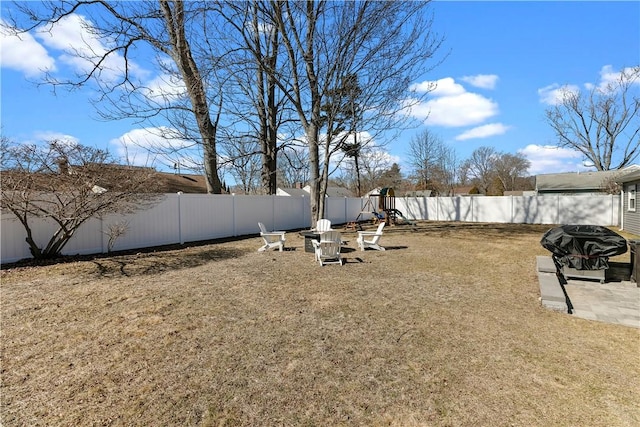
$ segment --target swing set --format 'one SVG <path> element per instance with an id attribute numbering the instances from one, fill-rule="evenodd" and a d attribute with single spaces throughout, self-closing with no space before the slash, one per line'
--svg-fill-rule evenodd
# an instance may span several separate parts
<path id="1" fill-rule="evenodd" d="M 405 218 L 402 212 L 395 208 L 395 193 L 393 188 L 382 188 L 378 194 L 370 194 L 365 204 L 355 220 L 355 221 L 347 223 L 347 229 L 361 229 L 359 222 L 361 218 L 364 214 L 372 214 L 373 216 L 372 220 L 374 224 L 384 221 L 389 225 L 395 225 L 399 216 L 404 222 L 414 225 L 415 224 Z"/>

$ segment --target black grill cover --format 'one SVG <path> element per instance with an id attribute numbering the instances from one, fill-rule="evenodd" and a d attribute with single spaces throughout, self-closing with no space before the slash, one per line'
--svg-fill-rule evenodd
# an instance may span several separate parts
<path id="1" fill-rule="evenodd" d="M 623 254 L 627 251 L 627 242 L 623 237 L 605 227 L 592 225 L 565 225 L 548 230 L 541 239 L 541 245 L 548 250 L 553 253 L 554 259 L 561 264 L 579 270 L 599 270 L 608 268 L 608 257 Z"/>

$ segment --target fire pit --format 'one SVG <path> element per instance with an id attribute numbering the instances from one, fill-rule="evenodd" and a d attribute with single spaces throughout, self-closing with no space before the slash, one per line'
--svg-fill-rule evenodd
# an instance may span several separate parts
<path id="1" fill-rule="evenodd" d="M 627 251 L 627 242 L 623 237 L 605 227 L 592 225 L 565 225 L 551 229 L 544 234 L 541 240 L 541 245 L 552 253 L 554 261 L 565 277 L 583 278 L 600 280 L 602 284 L 605 280 L 605 271 L 609 268 L 608 259 L 612 256 L 623 254 Z"/>

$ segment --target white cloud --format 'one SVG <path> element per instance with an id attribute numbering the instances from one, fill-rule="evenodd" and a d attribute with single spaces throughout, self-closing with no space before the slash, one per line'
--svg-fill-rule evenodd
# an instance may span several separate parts
<path id="1" fill-rule="evenodd" d="M 498 114 L 498 105 L 489 99 L 477 94 L 468 92 L 456 95 L 441 97 L 427 101 L 422 107 L 430 113 L 425 122 L 428 125 L 436 125 L 450 127 L 468 126 L 478 124 Z"/>
<path id="2" fill-rule="evenodd" d="M 629 76 L 633 74 L 633 68 L 627 67 L 620 71 L 615 71 L 611 65 L 604 65 L 600 71 L 600 81 L 596 84 L 588 82 L 584 84 L 584 88 L 590 91 L 596 89 L 606 93 L 617 88 L 621 79 L 622 74 L 626 72 Z M 560 85 L 557 82 L 537 90 L 540 98 L 540 102 L 549 105 L 558 105 L 567 94 L 576 94 L 580 91 L 579 86 L 574 84 Z M 640 84 L 640 79 L 636 79 L 634 84 Z"/>
<path id="3" fill-rule="evenodd" d="M 570 172 L 590 169 L 583 165 L 582 161 L 583 155 L 577 151 L 550 145 L 539 145 L 531 144 L 517 151 L 524 155 L 531 163 L 529 170 L 530 175 L 535 175 L 547 173 L 555 173 Z"/>
<path id="4" fill-rule="evenodd" d="M 453 78 L 448 77 L 446 78 L 440 79 L 434 82 L 436 86 L 431 95 L 437 97 L 454 96 L 464 94 L 466 91 L 463 86 L 455 82 Z"/>
<path id="5" fill-rule="evenodd" d="M 614 71 L 612 65 L 604 65 L 600 71 L 600 81 L 597 86 L 597 89 L 602 92 L 607 93 L 616 90 L 622 80 L 628 81 L 628 77 L 638 73 L 631 68 L 630 66 L 620 71 Z M 589 90 L 593 89 L 595 85 L 591 83 L 588 83 L 584 86 Z M 640 84 L 640 79 L 635 79 L 635 84 Z M 628 76 L 624 79 L 622 78 L 623 74 Z"/>
<path id="6" fill-rule="evenodd" d="M 97 54 L 103 54 L 106 50 L 100 37 L 96 34 L 88 31 L 92 23 L 82 16 L 76 14 L 72 14 L 64 17 L 54 24 L 47 30 L 43 29 L 38 31 L 36 35 L 47 47 L 57 50 L 66 51 L 76 49 L 83 53 L 91 51 Z"/>
<path id="7" fill-rule="evenodd" d="M 615 82 L 620 80 L 621 72 L 617 72 L 613 71 L 613 67 L 610 65 L 604 65 L 600 71 L 600 82 L 598 86 L 600 90 L 605 90 L 608 85 L 617 83 Z"/>
<path id="8" fill-rule="evenodd" d="M 466 91 L 464 87 L 452 78 L 448 77 L 432 82 L 424 82 L 414 85 L 412 88 L 429 86 L 435 84 L 436 88 L 430 93 L 430 98 L 425 102 L 415 103 L 409 107 L 410 114 L 414 117 L 424 121 L 428 125 L 451 127 L 471 126 L 476 125 L 498 114 L 498 105 L 490 99 L 478 94 Z"/>
<path id="9" fill-rule="evenodd" d="M 370 169 L 379 172 L 389 169 L 394 163 L 399 164 L 401 163 L 401 158 L 388 152 L 386 149 L 374 143 L 371 143 L 364 147 L 361 153 L 361 164 L 367 164 Z"/>
<path id="10" fill-rule="evenodd" d="M 485 138 L 497 135 L 501 135 L 505 133 L 510 127 L 505 125 L 501 123 L 493 123 L 476 127 L 466 131 L 459 135 L 454 139 L 461 141 L 471 139 Z"/>
<path id="11" fill-rule="evenodd" d="M 472 85 L 472 86 L 484 89 L 495 89 L 499 77 L 496 75 L 490 74 L 492 75 L 479 74 L 481 75 L 469 76 L 465 76 L 460 79 L 466 82 Z"/>
<path id="12" fill-rule="evenodd" d="M 108 52 L 112 47 L 112 42 L 110 38 L 103 35 L 93 28 L 92 22 L 77 14 L 72 14 L 63 18 L 46 30 L 40 30 L 34 35 L 51 51 L 59 51 L 58 60 L 78 73 L 86 73 L 92 70 L 101 60 L 98 78 L 107 81 L 113 81 L 124 74 L 126 67 L 131 76 L 145 77 L 149 73 L 130 59 L 126 64 L 123 56 L 117 52 Z M 107 58 L 102 59 L 108 53 Z"/>
<path id="13" fill-rule="evenodd" d="M 574 85 L 564 85 L 562 86 L 556 83 L 544 87 L 538 90 L 538 94 L 540 99 L 540 102 L 549 105 L 556 105 L 562 102 L 563 99 L 569 94 L 574 94 L 579 92 L 579 88 Z"/>
<path id="14" fill-rule="evenodd" d="M 410 90 L 413 91 L 420 93 L 424 93 L 429 92 L 435 89 L 435 82 L 431 81 L 422 81 L 424 82 L 417 83 L 410 85 Z"/>
<path id="15" fill-rule="evenodd" d="M 7 68 L 22 72 L 26 77 L 36 77 L 48 71 L 56 71 L 55 59 L 48 55 L 46 50 L 32 35 L 25 33 L 18 36 L 12 34 L 4 21 L 0 20 L 0 67 Z"/>
<path id="16" fill-rule="evenodd" d="M 35 131 L 34 134 L 34 138 L 38 141 L 49 142 L 53 141 L 57 141 L 64 144 L 69 146 L 73 146 L 77 145 L 81 142 L 77 137 L 59 132 L 51 131 Z"/>
<path id="17" fill-rule="evenodd" d="M 146 83 L 146 87 L 142 91 L 146 97 L 157 102 L 176 100 L 186 95 L 186 87 L 181 79 L 168 74 L 163 74 L 158 76 Z"/>
<path id="18" fill-rule="evenodd" d="M 193 152 L 198 150 L 195 143 L 181 139 L 179 133 L 174 129 L 166 127 L 149 127 L 145 128 L 134 129 L 110 141 L 110 146 L 115 148 L 116 155 L 126 162 L 133 165 L 154 167 L 161 166 L 171 166 L 175 163 L 179 163 L 183 168 L 192 169 L 198 169 L 199 165 L 193 160 L 199 156 L 192 156 Z"/>

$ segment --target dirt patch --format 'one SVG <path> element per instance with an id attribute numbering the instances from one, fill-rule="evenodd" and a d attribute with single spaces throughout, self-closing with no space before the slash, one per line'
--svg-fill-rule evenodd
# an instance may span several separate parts
<path id="1" fill-rule="evenodd" d="M 346 265 L 320 267 L 304 249 L 304 240 L 296 233 L 287 233 L 287 251 L 258 253 L 259 237 L 187 248 L 95 258 L 44 266 L 11 268 L 2 271 L 2 425 L 217 425 L 564 425 L 619 426 L 640 424 L 640 363 L 637 357 L 640 337 L 636 329 L 573 318 L 541 308 L 535 266 L 535 255 L 549 255 L 538 242 L 549 226 L 433 223 L 424 222 L 414 226 L 386 227 L 381 243 L 388 251 L 356 251 L 356 232 L 344 232 Z"/>

